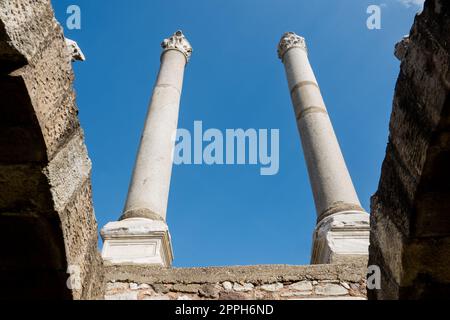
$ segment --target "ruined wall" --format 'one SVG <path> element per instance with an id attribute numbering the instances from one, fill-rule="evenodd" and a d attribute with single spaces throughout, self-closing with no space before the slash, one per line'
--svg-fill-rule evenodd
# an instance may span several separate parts
<path id="1" fill-rule="evenodd" d="M 71 57 L 67 49 L 62 29 L 55 19 L 49 0 L 0 0 L 0 233 L 2 249 L 0 260 L 0 299 L 46 298 L 59 299 L 102 298 L 104 287 L 102 269 L 102 261 L 97 249 L 97 226 L 92 206 L 90 177 L 91 167 L 77 115 L 78 111 L 75 102 L 75 94 L 72 88 L 74 77 L 71 64 Z M 81 287 L 77 288 L 77 280 L 73 291 L 66 286 L 68 266 L 76 272 L 79 267 Z"/>
<path id="2" fill-rule="evenodd" d="M 397 46 L 396 55 L 402 60 L 400 74 L 396 88 L 390 128 L 390 136 L 378 191 L 372 200 L 372 226 L 369 264 L 380 265 L 382 273 L 381 290 L 369 291 L 369 297 L 375 299 L 450 298 L 450 114 L 450 74 L 449 70 L 450 62 L 449 52 L 450 46 L 450 2 L 445 0 L 427 0 L 423 13 L 416 17 L 410 36 Z"/>
<path id="3" fill-rule="evenodd" d="M 252 300 L 288 300 L 319 299 L 366 300 L 366 294 L 366 269 L 364 265 L 344 265 L 287 266 L 276 265 L 264 266 L 229 267 L 207 268 L 165 269 L 140 266 L 106 266 L 106 272 L 107 284 L 106 299 L 111 300 Z"/>

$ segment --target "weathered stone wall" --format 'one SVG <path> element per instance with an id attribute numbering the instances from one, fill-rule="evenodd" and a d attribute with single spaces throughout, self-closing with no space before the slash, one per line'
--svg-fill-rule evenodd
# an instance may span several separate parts
<path id="1" fill-rule="evenodd" d="M 396 55 L 402 60 L 400 73 L 396 89 L 390 128 L 390 136 L 378 191 L 372 200 L 372 227 L 369 264 L 380 265 L 382 273 L 381 290 L 369 291 L 369 297 L 375 299 L 450 298 L 450 292 L 450 98 L 449 94 L 450 86 L 450 2 L 446 0 L 427 0 L 423 12 L 416 18 L 409 38 L 398 45 Z"/>
<path id="2" fill-rule="evenodd" d="M 71 57 L 67 49 L 62 29 L 55 19 L 49 0 L 0 0 L 0 233 L 2 249 L 0 259 L 0 298 L 14 299 L 19 298 L 56 298 L 61 299 L 102 298 L 104 289 L 102 261 L 97 248 L 97 225 L 92 206 L 90 174 L 91 167 L 77 115 L 78 111 L 75 102 L 75 95 L 72 85 L 74 78 L 71 63 Z M 69 266 L 75 273 L 79 267 L 81 287 L 70 290 L 66 284 Z"/>
<path id="3" fill-rule="evenodd" d="M 106 266 L 107 289 L 105 298 L 109 300 L 250 300 L 278 300 L 323 299 L 362 300 L 366 299 L 366 267 L 362 265 L 349 264 L 345 265 L 284 266 L 280 265 L 262 266 L 229 267 L 173 269 L 154 268 L 142 266 Z"/>

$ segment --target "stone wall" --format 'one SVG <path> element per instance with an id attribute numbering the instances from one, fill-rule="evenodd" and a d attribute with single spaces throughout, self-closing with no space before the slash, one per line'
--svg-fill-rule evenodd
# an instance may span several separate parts
<path id="1" fill-rule="evenodd" d="M 169 269 L 140 266 L 106 266 L 106 272 L 107 286 L 105 299 L 110 300 L 271 300 L 335 299 L 348 300 L 366 300 L 366 269 L 364 265 L 350 264 L 345 265 L 285 266 L 281 265 L 234 267 Z"/>
<path id="2" fill-rule="evenodd" d="M 450 121 L 450 55 L 450 2 L 446 0 L 427 0 L 423 12 L 416 17 L 410 36 L 397 45 L 396 52 L 397 57 L 402 60 L 400 73 L 396 88 L 386 157 L 384 162 L 378 191 L 372 200 L 372 226 L 370 252 L 370 264 L 380 266 L 382 273 L 381 290 L 369 291 L 369 297 L 375 299 L 409 299 L 450 297 Z"/>
<path id="3" fill-rule="evenodd" d="M 63 299 L 102 298 L 104 289 L 102 261 L 97 248 L 97 225 L 92 206 L 90 173 L 91 165 L 84 142 L 83 132 L 80 127 L 72 84 L 74 79 L 71 63 L 72 58 L 67 48 L 62 29 L 55 19 L 49 0 L 0 0 L 0 241 L 2 245 L 0 260 L 0 298 L 14 299 L 18 298 Z M 74 277 L 72 290 L 67 287 L 68 269 L 72 270 Z"/>

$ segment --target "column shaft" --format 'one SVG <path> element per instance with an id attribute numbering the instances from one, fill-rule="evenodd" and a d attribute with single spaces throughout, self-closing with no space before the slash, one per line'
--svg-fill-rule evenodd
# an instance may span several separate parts
<path id="1" fill-rule="evenodd" d="M 284 34 L 280 42 L 278 52 L 280 58 L 284 63 L 293 105 L 300 134 L 317 212 L 317 224 L 313 238 L 312 263 L 317 264 L 330 263 L 349 262 L 356 259 L 366 261 L 368 257 L 369 233 L 369 216 L 362 208 L 346 165 L 317 82 L 309 61 L 305 40 L 294 33 L 289 32 Z"/>
<path id="2" fill-rule="evenodd" d="M 334 213 L 349 210 L 358 210 L 363 211 L 354 187 L 331 122 L 317 82 L 309 62 L 306 50 L 296 47 L 287 51 L 283 57 L 291 95 L 301 139 L 317 211 L 318 221 Z"/>
<path id="3" fill-rule="evenodd" d="M 169 50 L 162 55 L 160 71 L 154 89 L 141 141 L 125 207 L 122 219 L 133 217 L 143 217 L 158 220 L 165 220 L 170 184 L 172 168 L 172 157 L 175 140 L 173 139 L 177 129 L 180 99 L 184 72 L 186 61 L 184 54 L 176 50 Z"/>
<path id="4" fill-rule="evenodd" d="M 132 263 L 139 264 L 158 265 L 167 267 L 171 266 L 173 259 L 171 240 L 169 230 L 166 221 L 166 214 L 173 162 L 172 158 L 178 121 L 179 107 L 185 66 L 192 53 L 192 48 L 182 33 L 178 31 L 171 37 L 165 40 L 162 44 L 164 50 L 161 57 L 161 66 L 153 92 L 140 144 L 123 214 L 120 221 L 108 223 L 101 231 L 104 242 L 102 253 L 104 260 L 114 264 L 127 264 Z"/>

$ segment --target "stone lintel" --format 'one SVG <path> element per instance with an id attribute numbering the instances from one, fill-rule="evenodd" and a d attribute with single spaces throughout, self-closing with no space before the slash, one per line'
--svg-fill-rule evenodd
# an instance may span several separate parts
<path id="1" fill-rule="evenodd" d="M 280 282 L 285 282 L 334 280 L 338 282 L 358 282 L 366 277 L 367 271 L 367 264 L 358 262 L 345 264 L 311 265 L 298 266 L 294 265 L 264 265 L 188 268 L 164 268 L 156 267 L 150 268 L 144 265 L 115 265 L 105 264 L 106 278 L 106 282 L 119 281 L 131 281 L 137 283 L 164 283 L 168 284 L 181 283 L 188 284 L 192 283 L 213 284 L 228 281 L 242 283 L 248 282 L 264 284 Z"/>

